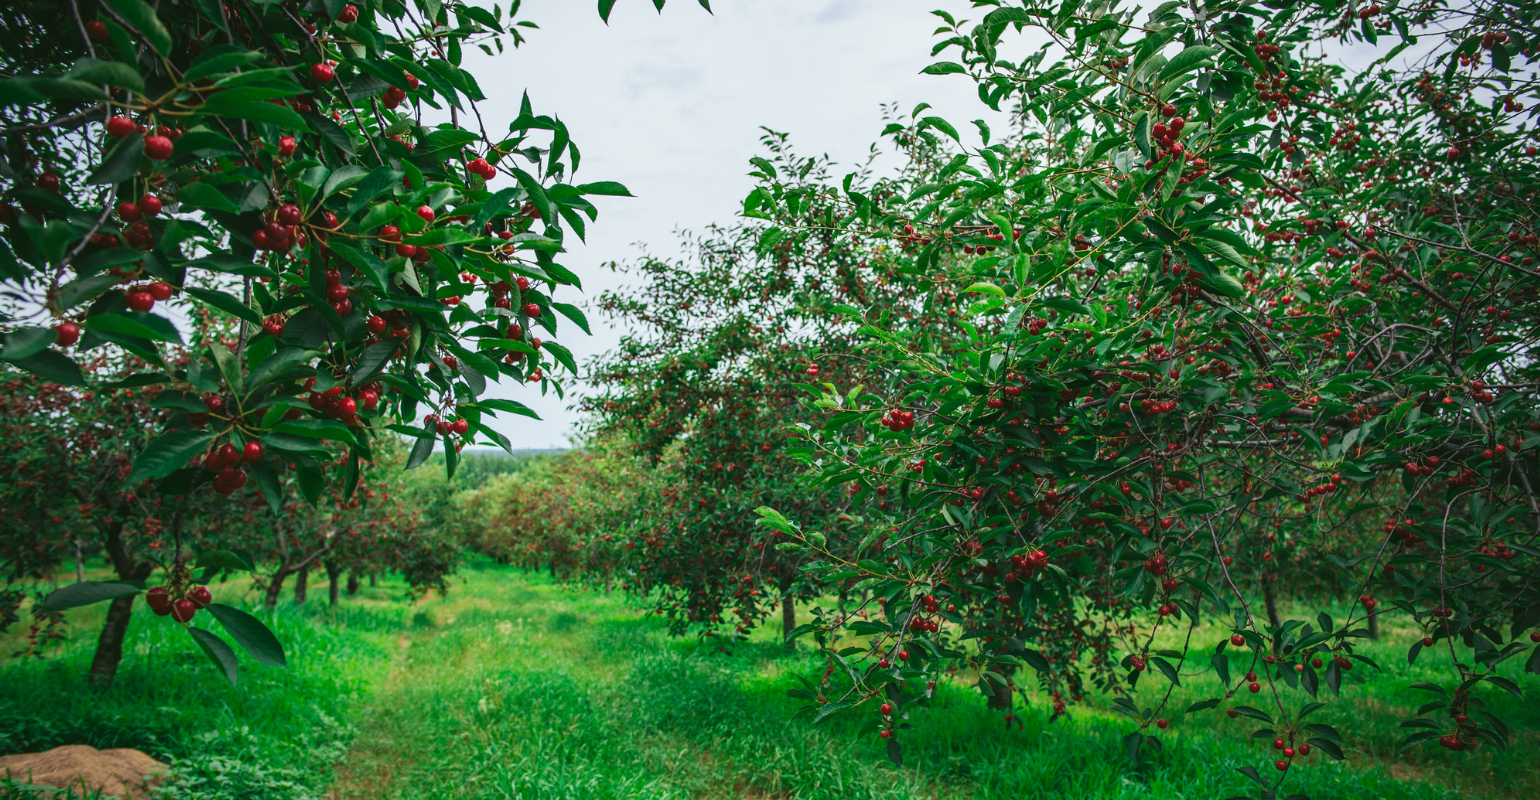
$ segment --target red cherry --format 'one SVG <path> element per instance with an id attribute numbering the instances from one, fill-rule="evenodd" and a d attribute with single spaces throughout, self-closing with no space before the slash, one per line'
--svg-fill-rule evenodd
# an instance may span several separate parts
<path id="1" fill-rule="evenodd" d="M 1248 689 L 1251 693 L 1259 693 L 1261 689 L 1261 685 L 1257 682 L 1253 682 L 1249 684 Z"/>
<path id="2" fill-rule="evenodd" d="M 1227 716 L 1233 719 L 1238 717 L 1238 712 L 1232 708 L 1227 710 Z"/>
<path id="3" fill-rule="evenodd" d="M 139 312 L 147 312 L 152 309 L 155 301 L 153 296 L 149 292 L 143 291 L 132 291 L 127 294 L 127 305 L 131 310 Z"/>
<path id="4" fill-rule="evenodd" d="M 358 10 L 356 6 L 352 5 L 345 5 L 343 9 L 336 18 L 339 23 L 350 24 L 356 21 L 358 17 Z"/>
<path id="5" fill-rule="evenodd" d="M 248 463 L 260 461 L 264 455 L 264 447 L 260 442 L 254 441 L 250 441 L 244 445 L 242 453 L 242 459 Z"/>
<path id="6" fill-rule="evenodd" d="M 1302 743 L 1295 748 L 1298 755 L 1301 756 L 1307 756 L 1311 750 L 1310 744 Z"/>
<path id="7" fill-rule="evenodd" d="M 62 347 L 68 347 L 73 345 L 79 340 L 81 331 L 80 327 L 74 323 L 66 321 L 58 324 L 52 327 L 56 334 L 56 344 Z"/>
<path id="8" fill-rule="evenodd" d="M 172 141 L 168 137 L 157 135 L 146 137 L 145 142 L 144 154 L 152 160 L 161 161 L 171 157 L 173 150 Z"/>
<path id="9" fill-rule="evenodd" d="M 170 612 L 172 602 L 169 593 L 168 586 L 157 586 L 148 590 L 145 595 L 147 604 L 157 614 L 164 615 Z"/>
<path id="10" fill-rule="evenodd" d="M 420 83 L 419 79 L 413 74 L 407 71 L 406 76 L 408 83 L 410 89 L 415 90 L 419 87 Z"/>
<path id="11" fill-rule="evenodd" d="M 1156 723 L 1157 727 L 1161 729 L 1167 729 L 1169 726 L 1169 721 L 1163 718 L 1157 720 Z"/>
<path id="12" fill-rule="evenodd" d="M 285 204 L 280 207 L 277 212 L 277 220 L 284 225 L 298 225 L 302 220 L 301 211 L 298 206 L 291 204 Z"/>
<path id="13" fill-rule="evenodd" d="M 140 206 L 132 202 L 125 201 L 119 204 L 117 208 L 117 215 L 125 222 L 131 223 L 139 221 L 142 217 L 142 210 Z"/>
<path id="14" fill-rule="evenodd" d="M 124 117 L 116 116 L 109 119 L 106 125 L 107 132 L 110 137 L 121 140 L 137 130 L 137 125 L 131 120 Z"/>
<path id="15" fill-rule="evenodd" d="M 50 170 L 43 173 L 37 178 L 36 183 L 38 187 L 51 191 L 58 191 L 60 184 L 60 180 L 57 174 Z"/>
<path id="16" fill-rule="evenodd" d="M 109 36 L 109 32 L 105 23 L 99 20 L 90 20 L 85 23 L 85 27 L 88 37 L 94 41 L 105 41 Z"/>
<path id="17" fill-rule="evenodd" d="M 197 606 L 193 601 L 184 598 L 175 601 L 172 606 L 171 611 L 172 618 L 177 621 L 184 624 L 188 622 L 194 617 L 198 610 Z"/>
<path id="18" fill-rule="evenodd" d="M 212 601 L 212 595 L 209 589 L 205 586 L 195 586 L 189 591 L 187 599 L 191 600 L 199 609 L 208 606 Z"/>
<path id="19" fill-rule="evenodd" d="M 468 421 L 463 419 L 457 419 L 450 426 L 451 431 L 455 434 L 460 435 L 465 435 L 468 431 Z"/>
<path id="20" fill-rule="evenodd" d="M 254 247 L 260 250 L 265 250 L 270 248 L 271 244 L 265 231 L 260 229 L 253 233 L 251 239 Z"/>
<path id="21" fill-rule="evenodd" d="M 1275 763 L 1275 767 L 1280 771 L 1286 771 L 1289 767 L 1289 762 L 1285 760 L 1276 760 Z"/>
<path id="22" fill-rule="evenodd" d="M 880 713 L 884 716 L 890 716 L 893 710 L 891 704 L 885 703 L 880 706 Z"/>
<path id="23" fill-rule="evenodd" d="M 426 205 L 416 208 L 416 214 L 424 220 L 430 223 L 434 221 L 435 217 L 435 213 L 433 209 Z"/>
<path id="24" fill-rule="evenodd" d="M 318 63 L 311 66 L 310 72 L 312 79 L 318 83 L 323 84 L 330 83 L 335 77 L 335 70 L 331 65 L 323 63 Z"/>
<path id="25" fill-rule="evenodd" d="M 326 288 L 326 296 L 329 301 L 335 303 L 339 303 L 347 299 L 349 295 L 348 287 L 340 285 L 331 285 Z"/>
<path id="26" fill-rule="evenodd" d="M 396 244 L 395 249 L 397 255 L 407 258 L 413 258 L 419 250 L 416 246 L 408 244 Z"/>
<path id="27" fill-rule="evenodd" d="M 1232 635 L 1230 639 L 1231 644 L 1238 647 L 1245 645 L 1245 640 L 1243 636 L 1237 633 Z"/>
<path id="28" fill-rule="evenodd" d="M 360 399 L 365 410 L 371 410 L 375 408 L 378 403 L 378 395 L 372 391 L 365 391 L 360 394 Z"/>
<path id="29" fill-rule="evenodd" d="M 173 292 L 173 288 L 167 283 L 159 281 L 148 285 L 147 290 L 152 297 L 157 301 L 164 301 L 170 298 Z"/>
<path id="30" fill-rule="evenodd" d="M 366 326 L 371 335 L 378 335 L 384 332 L 387 327 L 387 322 L 382 318 L 378 316 L 372 316 L 366 321 Z"/>
<path id="31" fill-rule="evenodd" d="M 380 228 L 380 236 L 383 241 L 390 242 L 400 242 L 400 231 L 397 226 L 389 225 L 385 225 Z"/>
<path id="32" fill-rule="evenodd" d="M 156 216 L 162 211 L 163 207 L 162 199 L 152 194 L 147 193 L 141 196 L 138 203 L 140 209 L 145 216 Z"/>
<path id="33" fill-rule="evenodd" d="M 526 316 L 535 317 L 540 316 L 541 311 L 539 305 L 532 303 L 523 306 L 522 310 Z"/>
<path id="34" fill-rule="evenodd" d="M 297 148 L 297 144 L 295 138 L 291 136 L 282 136 L 279 141 L 279 155 L 286 158 L 292 156 L 295 152 Z"/>

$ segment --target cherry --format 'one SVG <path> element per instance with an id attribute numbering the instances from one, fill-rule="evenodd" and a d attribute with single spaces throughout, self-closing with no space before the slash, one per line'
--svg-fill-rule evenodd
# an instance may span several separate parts
<path id="1" fill-rule="evenodd" d="M 294 136 L 282 136 L 279 141 L 279 155 L 286 158 L 292 156 L 298 147 Z"/>
<path id="2" fill-rule="evenodd" d="M 1275 761 L 1275 767 L 1280 771 L 1286 771 L 1289 767 L 1289 762 L 1285 760 L 1279 760 Z"/>
<path id="3" fill-rule="evenodd" d="M 265 320 L 263 327 L 265 332 L 269 335 L 275 338 L 282 338 L 284 327 L 284 322 L 281 318 L 274 316 Z"/>
<path id="4" fill-rule="evenodd" d="M 310 70 L 310 74 L 313 80 L 321 84 L 326 84 L 335 79 L 335 70 L 331 65 L 323 63 L 318 63 L 311 66 Z"/>
<path id="5" fill-rule="evenodd" d="M 194 617 L 198 610 L 197 606 L 193 601 L 184 598 L 174 601 L 171 607 L 170 613 L 173 619 L 181 623 L 187 623 Z"/>
<path id="6" fill-rule="evenodd" d="M 401 237 L 400 230 L 397 226 L 389 225 L 385 225 L 380 228 L 380 237 L 383 241 L 390 242 L 399 242 Z"/>
<path id="7" fill-rule="evenodd" d="M 149 312 L 153 306 L 155 301 L 153 296 L 149 292 L 143 291 L 130 291 L 126 297 L 128 307 L 133 311 L 142 312 Z"/>
<path id="8" fill-rule="evenodd" d="M 880 707 L 880 713 L 884 716 L 890 716 L 893 709 L 891 705 L 892 704 L 884 703 Z"/>
<path id="9" fill-rule="evenodd" d="M 430 206 L 423 205 L 416 208 L 416 214 L 424 220 L 430 223 L 434 221 L 436 215 L 434 211 Z"/>
<path id="10" fill-rule="evenodd" d="M 56 334 L 56 344 L 62 347 L 68 347 L 74 345 L 80 338 L 81 330 L 79 326 L 71 322 L 65 321 L 57 324 L 53 328 Z"/>
<path id="11" fill-rule="evenodd" d="M 108 134 L 111 138 L 120 140 L 137 131 L 137 126 L 132 120 L 120 116 L 116 116 L 109 119 L 106 125 L 106 129 Z"/>
<path id="12" fill-rule="evenodd" d="M 191 600 L 199 609 L 208 606 L 212 601 L 212 595 L 209 589 L 205 586 L 194 586 L 188 593 L 187 599 Z"/>
<path id="13" fill-rule="evenodd" d="M 1280 737 L 1273 739 L 1273 745 L 1275 749 L 1280 750 L 1285 749 L 1287 745 L 1284 739 Z"/>
<path id="14" fill-rule="evenodd" d="M 260 442 L 254 441 L 250 441 L 245 444 L 242 451 L 242 459 L 248 463 L 260 461 L 264 455 L 264 447 Z"/>
<path id="15" fill-rule="evenodd" d="M 50 170 L 43 173 L 36 179 L 36 185 L 40 188 L 51 191 L 58 191 L 60 186 L 60 180 L 57 174 Z"/>
<path id="16" fill-rule="evenodd" d="M 1532 642 L 1540 643 L 1540 631 L 1532 632 L 1529 637 Z"/>
<path id="17" fill-rule="evenodd" d="M 356 414 L 357 408 L 357 403 L 355 399 L 350 397 L 345 397 L 338 401 L 338 411 L 340 415 L 345 416 Z"/>
<path id="18" fill-rule="evenodd" d="M 1171 118 L 1175 117 L 1177 113 L 1177 109 L 1175 105 L 1171 104 L 1165 104 L 1160 111 L 1163 117 Z"/>
<path id="19" fill-rule="evenodd" d="M 523 305 L 522 310 L 526 316 L 532 317 L 536 317 L 540 316 L 541 310 L 539 306 L 534 303 Z"/>
<path id="20" fill-rule="evenodd" d="M 882 730 L 879 735 L 883 739 L 890 739 L 892 735 L 891 730 Z"/>
<path id="21" fill-rule="evenodd" d="M 117 215 L 125 222 L 131 223 L 139 221 L 142 217 L 142 209 L 136 203 L 126 201 L 119 204 L 117 208 Z"/>
<path id="22" fill-rule="evenodd" d="M 366 322 L 367 330 L 373 335 L 378 335 L 384 332 L 387 327 L 387 322 L 382 318 L 378 316 L 371 316 Z"/>
<path id="23" fill-rule="evenodd" d="M 395 249 L 396 253 L 400 256 L 408 258 L 413 258 L 416 254 L 418 250 L 416 246 L 408 244 L 396 244 Z"/>
<path id="24" fill-rule="evenodd" d="M 897 654 L 900 661 L 907 662 L 910 657 L 910 653 L 906 650 L 900 650 Z"/>
<path id="25" fill-rule="evenodd" d="M 1169 723 L 1167 719 L 1162 718 L 1157 720 L 1156 723 L 1157 727 L 1161 729 L 1166 729 L 1169 727 Z"/>
<path id="26" fill-rule="evenodd" d="M 109 36 L 109 32 L 105 23 L 99 20 L 90 20 L 85 23 L 85 27 L 88 37 L 94 41 L 105 41 Z"/>
<path id="27" fill-rule="evenodd" d="M 1231 635 L 1230 640 L 1231 644 L 1238 647 L 1244 645 L 1245 641 L 1244 637 L 1239 633 Z"/>
<path id="28" fill-rule="evenodd" d="M 298 225 L 302 220 L 302 216 L 301 211 L 298 206 L 291 204 L 284 204 L 277 210 L 277 220 L 284 225 Z"/>
<path id="29" fill-rule="evenodd" d="M 148 193 L 140 197 L 138 202 L 138 206 L 141 212 L 146 216 L 155 216 L 159 214 L 163 208 L 163 204 L 160 198 L 154 195 Z"/>
<path id="30" fill-rule="evenodd" d="M 415 90 L 419 87 L 420 83 L 419 79 L 413 74 L 407 71 L 406 76 L 410 90 Z"/>
<path id="31" fill-rule="evenodd" d="M 1238 717 L 1238 712 L 1233 708 L 1227 710 L 1227 716 L 1233 719 Z"/>
<path id="32" fill-rule="evenodd" d="M 153 161 L 162 161 L 171 157 L 173 150 L 172 140 L 165 136 L 156 135 L 145 138 L 144 154 Z"/>
<path id="33" fill-rule="evenodd" d="M 1248 689 L 1251 693 L 1259 693 L 1261 689 L 1261 685 L 1257 682 L 1253 682 L 1249 684 Z"/>
<path id="34" fill-rule="evenodd" d="M 454 434 L 463 435 L 468 432 L 468 421 L 463 419 L 459 419 L 450 424 L 450 429 Z"/>
<path id="35" fill-rule="evenodd" d="M 326 287 L 326 298 L 333 303 L 340 303 L 349 298 L 349 292 L 347 286 L 337 285 L 331 285 Z"/>
<path id="36" fill-rule="evenodd" d="M 1310 744 L 1302 743 L 1295 748 L 1298 755 L 1301 756 L 1307 756 L 1311 750 Z"/>
<path id="37" fill-rule="evenodd" d="M 157 301 L 164 301 L 170 298 L 173 292 L 173 288 L 167 283 L 158 281 L 148 285 L 146 289 L 151 296 Z"/>
<path id="38" fill-rule="evenodd" d="M 385 92 L 382 97 L 382 105 L 389 109 L 395 109 L 406 97 L 406 91 L 397 86 L 391 86 Z"/>
<path id="39" fill-rule="evenodd" d="M 378 402 L 378 395 L 372 391 L 365 391 L 361 393 L 359 398 L 365 410 L 371 410 L 375 408 Z"/>
<path id="40" fill-rule="evenodd" d="M 358 10 L 356 6 L 350 4 L 345 6 L 337 16 L 336 20 L 341 23 L 350 24 L 357 21 L 358 15 Z"/>

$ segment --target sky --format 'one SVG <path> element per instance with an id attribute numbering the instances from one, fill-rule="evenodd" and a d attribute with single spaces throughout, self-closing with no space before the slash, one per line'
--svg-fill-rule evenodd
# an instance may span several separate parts
<path id="1" fill-rule="evenodd" d="M 585 292 L 577 302 L 588 311 L 601 290 L 620 285 L 625 277 L 603 267 L 608 262 L 634 260 L 643 250 L 660 256 L 678 253 L 676 231 L 732 221 L 753 184 L 748 158 L 760 154 L 761 126 L 792 134 L 793 147 L 805 155 L 825 152 L 837 162 L 836 172 L 861 162 L 883 126 L 881 103 L 896 102 L 906 114 L 923 101 L 953 123 L 969 145 L 979 145 L 969 120 L 983 118 L 998 130 L 1004 122 L 978 100 L 973 82 L 964 76 L 927 76 L 919 71 L 940 58 L 929 55 L 940 20 L 928 12 L 940 6 L 960 15 L 968 4 L 955 0 L 715 0 L 709 15 L 693 0 L 672 0 L 660 15 L 649 0 L 618 0 L 607 27 L 598 17 L 595 0 L 524 0 L 519 17 L 539 24 L 522 47 L 495 58 L 467 52 L 465 63 L 489 98 L 480 108 L 493 137 L 514 118 L 526 90 L 534 111 L 563 119 L 584 156 L 574 182 L 617 181 L 627 186 L 635 198 L 596 198 L 600 213 L 584 244 L 574 241 L 560 262 L 581 276 Z M 522 401 L 541 415 L 541 422 L 504 414 L 494 425 L 518 448 L 567 447 L 579 417 L 567 400 L 506 380 L 488 394 Z M 617 345 L 622 332 L 591 310 L 592 337 L 564 328 L 559 338 L 582 362 Z"/>

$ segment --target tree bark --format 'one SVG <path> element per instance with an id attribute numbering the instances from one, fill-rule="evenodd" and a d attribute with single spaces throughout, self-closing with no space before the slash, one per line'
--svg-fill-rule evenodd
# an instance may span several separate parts
<path id="1" fill-rule="evenodd" d="M 796 616 L 794 598 L 788 594 L 782 597 L 782 610 L 783 639 L 788 650 L 794 650 L 796 646 L 794 640 L 785 639 L 796 627 Z"/>
<path id="2" fill-rule="evenodd" d="M 89 682 L 105 688 L 111 685 L 122 658 L 124 638 L 131 616 L 135 594 L 115 598 L 111 601 L 105 623 L 100 635 L 89 673 Z"/>
<path id="3" fill-rule="evenodd" d="M 349 572 L 346 585 L 346 593 L 348 597 L 352 597 L 356 595 L 359 590 L 360 586 L 359 580 L 356 572 Z"/>
<path id="4" fill-rule="evenodd" d="M 133 599 L 132 595 L 112 599 L 87 678 L 93 684 L 104 687 L 111 686 L 122 658 L 124 637 L 132 614 Z M 147 562 L 140 562 L 133 558 L 121 536 L 123 526 L 119 521 L 107 525 L 105 547 L 108 558 L 120 580 L 141 581 L 152 575 L 154 564 Z"/>
<path id="5" fill-rule="evenodd" d="M 372 589 L 377 586 L 377 577 L 375 573 L 371 573 L 369 576 L 369 585 Z"/>
<path id="6" fill-rule="evenodd" d="M 76 571 L 77 583 L 84 582 L 84 577 L 83 560 L 84 562 L 83 548 L 80 540 L 77 536 L 74 541 L 74 546 L 76 554 Z"/>
<path id="7" fill-rule="evenodd" d="M 1367 615 L 1368 629 L 1370 639 L 1379 639 L 1379 633 L 1378 612 L 1370 610 Z"/>
<path id="8" fill-rule="evenodd" d="M 340 570 L 334 565 L 327 563 L 325 567 L 328 576 L 329 586 L 329 604 L 334 607 L 338 605 L 340 601 Z"/>
<path id="9" fill-rule="evenodd" d="M 270 580 L 264 600 L 264 609 L 270 611 L 276 608 L 282 591 L 283 584 L 289 573 L 287 561 L 281 561 L 279 567 Z"/>
<path id="10" fill-rule="evenodd" d="M 1264 580 L 1263 585 L 1263 592 L 1265 609 L 1271 625 L 1275 627 L 1281 624 L 1280 616 L 1278 611 L 1276 594 L 1273 586 L 1270 581 Z"/>
<path id="11" fill-rule="evenodd" d="M 298 569 L 295 575 L 294 594 L 294 601 L 296 605 L 301 605 L 305 603 L 308 598 L 308 577 L 309 567 L 308 564 Z"/>
<path id="12" fill-rule="evenodd" d="M 990 667 L 991 671 L 1002 674 L 1007 678 L 1006 682 L 1000 682 L 990 678 L 985 678 L 984 683 L 989 693 L 987 705 L 989 709 L 1009 712 L 1013 706 L 1013 692 L 1009 682 L 1011 671 L 1010 665 L 1002 664 L 995 664 Z"/>

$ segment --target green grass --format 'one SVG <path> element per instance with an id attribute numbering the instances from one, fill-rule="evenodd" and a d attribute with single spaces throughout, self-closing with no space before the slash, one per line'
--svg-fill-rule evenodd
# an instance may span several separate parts
<path id="1" fill-rule="evenodd" d="M 243 686 L 232 690 L 206 665 L 185 636 L 163 620 L 136 619 L 120 684 L 101 694 L 84 688 L 83 676 L 100 611 L 81 611 L 74 636 L 49 661 L 13 663 L 0 672 L 0 752 L 22 752 L 71 743 L 138 747 L 172 763 L 176 781 L 167 797 L 481 800 L 485 798 L 669 798 L 1223 798 L 1251 789 L 1236 767 L 1269 765 L 1271 749 L 1246 737 L 1254 726 L 1216 712 L 1164 712 L 1174 723 L 1161 750 L 1131 768 L 1120 741 L 1131 725 L 1103 711 L 1100 699 L 1049 725 L 1042 696 L 1033 695 L 1018 728 L 1008 729 L 963 679 L 942 683 L 935 707 L 910 714 L 902 770 L 889 764 L 881 740 L 859 730 L 859 716 L 820 726 L 790 717 L 800 702 L 785 697 L 795 671 L 812 675 L 820 664 L 806 651 L 787 657 L 768 630 L 728 653 L 671 638 L 624 599 L 553 586 L 544 578 L 477 562 L 459 576 L 450 595 L 407 604 L 398 585 L 383 585 L 331 611 L 315 600 L 299 611 L 286 602 L 276 621 L 294 665 L 288 671 L 243 664 Z M 1345 764 L 1314 758 L 1295 768 L 1284 791 L 1320 797 L 1403 799 L 1529 797 L 1540 791 L 1536 705 L 1495 699 L 1516 734 L 1509 753 L 1453 754 L 1427 747 L 1395 758 L 1399 719 L 1413 702 L 1399 688 L 1413 681 L 1446 679 L 1420 660 L 1416 671 L 1385 679 L 1354 670 L 1339 702 L 1316 714 L 1339 727 L 1351 744 Z M 1218 686 L 1211 674 L 1187 675 L 1170 708 L 1182 709 Z M 1391 631 L 1368 651 L 1379 662 L 1403 664 L 1408 631 Z M 1142 705 L 1154 698 L 1156 679 L 1137 694 Z M 1204 630 L 1194 641 L 1216 641 L 1222 633 Z M 239 596 L 233 584 L 220 597 Z"/>

